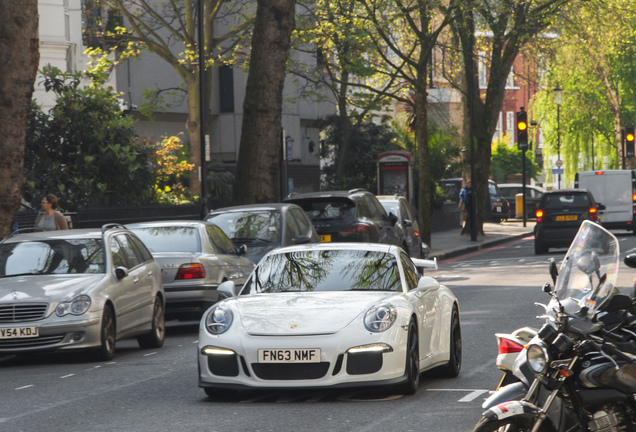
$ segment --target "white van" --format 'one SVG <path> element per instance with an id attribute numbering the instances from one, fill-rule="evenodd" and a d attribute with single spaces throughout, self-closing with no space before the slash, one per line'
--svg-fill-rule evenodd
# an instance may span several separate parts
<path id="1" fill-rule="evenodd" d="M 606 207 L 602 214 L 601 224 L 607 228 L 622 229 L 633 230 L 636 234 L 636 221 L 634 220 L 636 192 L 636 172 L 632 170 L 606 170 L 602 171 L 590 171 L 577 173 L 575 177 L 574 188 L 585 189 L 591 192 L 595 200 Z"/>

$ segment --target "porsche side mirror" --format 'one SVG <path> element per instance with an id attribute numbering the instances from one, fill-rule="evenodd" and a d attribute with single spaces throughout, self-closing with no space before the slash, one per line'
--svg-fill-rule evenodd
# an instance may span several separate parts
<path id="1" fill-rule="evenodd" d="M 227 298 L 236 297 L 237 293 L 236 292 L 236 286 L 234 282 L 232 281 L 225 281 L 218 286 L 217 291 L 218 293 L 222 294 Z"/>
<path id="2" fill-rule="evenodd" d="M 439 289 L 440 285 L 438 281 L 435 279 L 431 277 L 427 276 L 424 276 L 419 279 L 417 287 L 418 290 L 427 291 L 435 290 Z"/>

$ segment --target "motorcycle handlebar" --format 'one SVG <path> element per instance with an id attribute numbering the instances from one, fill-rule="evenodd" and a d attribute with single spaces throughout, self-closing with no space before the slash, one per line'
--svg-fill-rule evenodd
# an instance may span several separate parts
<path id="1" fill-rule="evenodd" d="M 600 340 L 599 339 L 600 345 L 593 340 L 589 339 L 583 343 L 590 344 L 595 350 L 604 352 L 609 355 L 613 355 L 620 360 L 628 363 L 632 363 L 635 359 L 617 348 L 613 343 Z"/>

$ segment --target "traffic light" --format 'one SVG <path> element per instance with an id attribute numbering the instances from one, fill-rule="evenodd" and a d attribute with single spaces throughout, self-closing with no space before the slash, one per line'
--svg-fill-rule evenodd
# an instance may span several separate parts
<path id="1" fill-rule="evenodd" d="M 635 137 L 635 130 L 634 126 L 630 125 L 631 126 L 626 126 L 625 131 L 625 139 L 626 145 L 625 149 L 626 157 L 635 157 L 635 147 L 634 143 Z"/>
<path id="2" fill-rule="evenodd" d="M 516 123 L 517 141 L 518 149 L 523 150 L 528 150 L 528 128 L 527 115 L 526 111 L 523 110 L 516 113 Z"/>

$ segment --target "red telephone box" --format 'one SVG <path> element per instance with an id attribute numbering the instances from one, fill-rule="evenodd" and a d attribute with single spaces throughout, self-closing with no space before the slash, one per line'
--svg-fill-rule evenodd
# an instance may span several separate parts
<path id="1" fill-rule="evenodd" d="M 414 206 L 413 185 L 413 161 L 412 154 L 407 151 L 394 150 L 382 153 L 378 155 L 377 160 L 378 195 L 393 195 L 398 194 L 407 198 L 410 203 Z"/>

